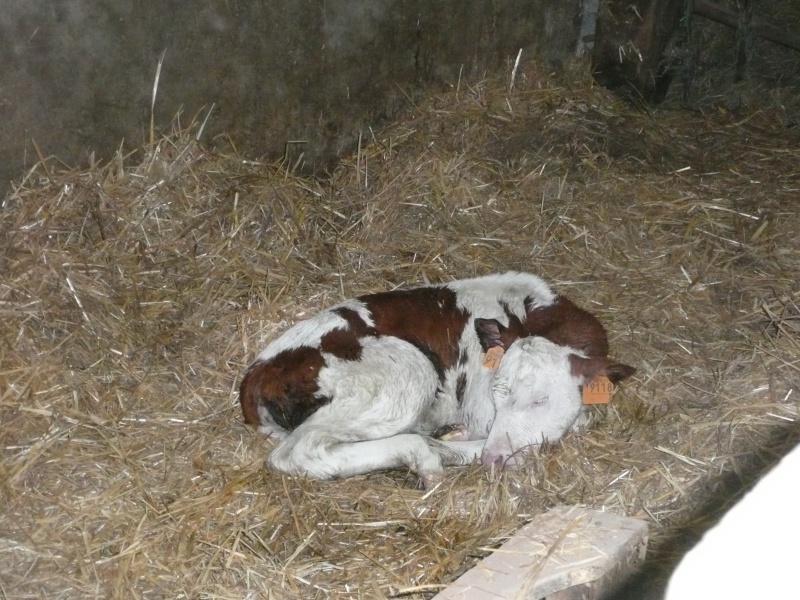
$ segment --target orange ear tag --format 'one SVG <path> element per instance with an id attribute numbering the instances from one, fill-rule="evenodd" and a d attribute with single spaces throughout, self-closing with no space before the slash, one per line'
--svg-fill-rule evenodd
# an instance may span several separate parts
<path id="1" fill-rule="evenodd" d="M 583 385 L 583 404 L 605 404 L 609 403 L 610 397 L 614 390 L 614 386 L 605 375 L 597 375 L 590 383 Z"/>
<path id="2" fill-rule="evenodd" d="M 504 349 L 500 346 L 492 346 L 485 354 L 482 362 L 483 366 L 493 371 L 497 371 L 500 365 L 500 363 L 504 354 Z"/>

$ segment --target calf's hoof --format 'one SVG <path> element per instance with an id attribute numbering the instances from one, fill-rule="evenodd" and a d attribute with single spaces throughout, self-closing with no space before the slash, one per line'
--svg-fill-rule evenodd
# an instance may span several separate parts
<path id="1" fill-rule="evenodd" d="M 444 477 L 443 473 L 420 473 L 419 477 L 424 489 L 428 492 L 444 481 Z"/>
<path id="2" fill-rule="evenodd" d="M 433 433 L 432 437 L 441 441 L 470 441 L 470 436 L 468 428 L 461 424 L 449 424 L 439 428 Z"/>

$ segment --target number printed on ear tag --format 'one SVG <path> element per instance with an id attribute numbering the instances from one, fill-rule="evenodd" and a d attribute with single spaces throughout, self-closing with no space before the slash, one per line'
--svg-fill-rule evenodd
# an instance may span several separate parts
<path id="1" fill-rule="evenodd" d="M 604 375 L 598 375 L 590 382 L 583 386 L 583 404 L 605 404 L 609 403 L 610 397 L 614 390 L 614 386 L 608 378 Z"/>
<path id="2" fill-rule="evenodd" d="M 484 367 L 496 372 L 500 365 L 500 363 L 504 354 L 504 349 L 500 346 L 492 346 L 485 354 L 482 363 Z"/>

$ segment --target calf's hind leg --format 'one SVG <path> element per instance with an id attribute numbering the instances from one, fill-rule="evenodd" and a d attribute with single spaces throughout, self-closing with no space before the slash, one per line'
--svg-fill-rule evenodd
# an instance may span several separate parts
<path id="1" fill-rule="evenodd" d="M 343 477 L 382 469 L 407 466 L 424 477 L 435 477 L 443 471 L 440 455 L 428 445 L 423 437 L 414 433 L 435 397 L 439 381 L 437 371 L 426 356 L 414 346 L 400 339 L 388 336 L 361 338 L 362 350 L 360 360 L 345 360 L 325 353 L 326 366 L 320 370 L 318 380 L 320 394 L 331 399 L 329 403 L 319 409 L 277 445 L 268 462 L 275 469 L 294 474 L 322 478 Z"/>
<path id="2" fill-rule="evenodd" d="M 296 438 L 292 434 L 278 446 L 269 458 L 269 465 L 278 470 L 297 475 L 306 475 L 314 478 L 325 479 L 351 476 L 384 469 L 407 467 L 419 474 L 423 481 L 439 477 L 442 472 L 442 463 L 438 454 L 429 448 L 422 436 L 415 434 L 401 434 L 383 439 L 358 441 L 354 442 L 330 439 L 320 441 L 314 433 L 305 432 Z"/>
<path id="3" fill-rule="evenodd" d="M 319 437 L 320 432 L 298 431 L 300 435 L 296 437 L 294 433 L 281 442 L 269 458 L 269 462 L 272 467 L 283 472 L 323 479 L 356 475 L 384 469 L 406 467 L 417 473 L 427 489 L 441 481 L 444 466 L 466 465 L 480 457 L 484 444 L 483 440 L 468 442 L 443 442 L 412 433 L 406 433 L 380 439 L 350 442 Z"/>

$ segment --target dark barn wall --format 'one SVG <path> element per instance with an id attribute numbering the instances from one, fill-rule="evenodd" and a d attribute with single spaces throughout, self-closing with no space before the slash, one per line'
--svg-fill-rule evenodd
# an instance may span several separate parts
<path id="1" fill-rule="evenodd" d="M 155 124 L 164 129 L 181 109 L 183 124 L 215 103 L 215 108 L 203 135 L 206 141 L 221 133 L 229 133 L 239 150 L 249 155 L 281 157 L 287 140 L 304 140 L 305 168 L 319 168 L 331 163 L 344 148 L 352 148 L 358 130 L 395 116 L 409 94 L 430 82 L 455 83 L 461 68 L 467 77 L 512 60 L 523 47 L 524 57 L 560 61 L 576 52 L 581 0 L 439 0 L 249 0 L 160 1 L 76 0 L 67 3 L 48 0 L 6 0 L 0 15 L 0 191 L 38 161 L 30 139 L 34 139 L 45 155 L 55 155 L 70 165 L 84 162 L 89 151 L 108 159 L 124 138 L 126 148 L 138 147 L 148 136 L 152 87 L 158 60 L 165 51 L 155 110 Z"/>
<path id="2" fill-rule="evenodd" d="M 625 95 L 650 102 L 659 102 L 664 99 L 673 75 L 671 49 L 677 48 L 677 43 L 684 30 L 679 26 L 686 9 L 686 0 L 604 0 L 596 31 L 596 45 L 593 56 L 593 76 L 601 85 L 621 91 Z"/>

